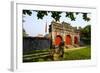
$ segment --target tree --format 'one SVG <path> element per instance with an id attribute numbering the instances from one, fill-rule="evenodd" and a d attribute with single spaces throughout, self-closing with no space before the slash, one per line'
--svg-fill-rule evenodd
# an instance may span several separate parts
<path id="1" fill-rule="evenodd" d="M 28 35 L 24 29 L 23 30 L 23 36 L 28 36 Z"/>
<path id="2" fill-rule="evenodd" d="M 43 17 L 48 15 L 48 13 L 51 13 L 51 17 L 56 21 L 59 21 L 61 16 L 60 14 L 63 12 L 59 11 L 37 11 L 36 10 L 38 19 L 43 19 Z M 67 17 L 71 19 L 71 21 L 75 21 L 76 17 L 75 18 L 75 14 L 78 15 L 80 13 L 82 14 L 83 18 L 85 21 L 89 21 L 91 19 L 88 17 L 87 16 L 88 13 L 77 12 L 66 12 L 65 18 L 66 17 Z M 26 15 L 26 14 L 30 16 L 31 16 L 32 12 L 33 11 L 35 10 L 23 10 L 23 14 Z"/>
<path id="3" fill-rule="evenodd" d="M 92 26 L 88 25 L 87 26 L 80 30 L 80 37 L 82 41 L 86 44 L 90 44 L 91 42 L 91 27 Z"/>

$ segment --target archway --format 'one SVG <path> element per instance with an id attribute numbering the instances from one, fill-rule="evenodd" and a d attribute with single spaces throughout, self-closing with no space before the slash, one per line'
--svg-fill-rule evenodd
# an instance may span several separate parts
<path id="1" fill-rule="evenodd" d="M 57 35 L 55 39 L 55 45 L 60 45 L 61 41 L 62 41 L 62 37 L 59 35 Z"/>
<path id="2" fill-rule="evenodd" d="M 78 44 L 78 39 L 75 35 L 74 40 L 74 44 Z"/>
<path id="3" fill-rule="evenodd" d="M 66 43 L 67 45 L 71 45 L 72 42 L 71 37 L 70 35 L 66 35 Z"/>

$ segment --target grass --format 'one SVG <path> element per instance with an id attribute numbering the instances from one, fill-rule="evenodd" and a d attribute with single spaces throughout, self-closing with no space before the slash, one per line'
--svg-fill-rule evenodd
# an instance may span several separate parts
<path id="1" fill-rule="evenodd" d="M 39 57 L 41 56 L 44 54 L 49 52 L 51 50 L 49 49 L 43 49 L 41 50 L 35 50 L 28 52 L 24 52 L 23 55 L 23 62 L 40 62 L 49 61 L 48 57 L 49 59 L 48 55 L 47 57 Z M 24 58 L 26 55 L 26 58 L 30 58 L 31 59 L 27 60 Z M 34 59 L 32 57 L 38 57 Z M 41 54 L 42 54 L 42 55 L 38 55 Z"/>
<path id="2" fill-rule="evenodd" d="M 86 46 L 85 48 L 81 48 L 77 50 L 69 51 L 64 53 L 63 61 L 64 60 L 78 60 L 91 59 L 91 50 L 90 46 Z"/>
<path id="3" fill-rule="evenodd" d="M 91 47 L 90 46 L 87 46 L 83 48 L 77 49 L 76 50 L 71 50 L 66 52 L 64 52 L 64 55 L 62 60 L 66 60 L 67 61 L 67 60 L 85 60 L 85 59 L 91 59 Z M 37 59 L 32 59 L 33 60 L 27 61 L 27 62 L 45 62 L 45 61 L 53 61 L 53 60 L 51 60 L 51 58 L 50 57 L 38 58 Z M 44 52 L 50 51 L 50 49 L 46 49 L 46 50 L 35 50 L 24 54 L 24 55 L 28 55 L 28 54 L 38 54 L 38 53 L 41 53 L 41 52 L 44 53 Z M 60 60 L 59 61 L 60 61 Z M 24 62 L 24 61 L 23 61 Z M 26 62 L 26 61 L 25 62 Z"/>

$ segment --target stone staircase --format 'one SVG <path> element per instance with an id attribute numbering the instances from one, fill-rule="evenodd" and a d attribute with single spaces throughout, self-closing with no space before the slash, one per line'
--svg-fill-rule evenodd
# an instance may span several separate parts
<path id="1" fill-rule="evenodd" d="M 81 47 L 79 45 L 75 44 L 73 45 L 66 45 L 65 48 L 67 49 L 74 48 Z"/>
<path id="2" fill-rule="evenodd" d="M 75 48 L 80 47 L 78 44 L 75 44 L 73 45 Z"/>

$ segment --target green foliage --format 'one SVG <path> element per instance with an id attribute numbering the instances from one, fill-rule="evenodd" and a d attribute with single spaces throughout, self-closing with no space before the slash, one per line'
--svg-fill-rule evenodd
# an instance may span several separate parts
<path id="1" fill-rule="evenodd" d="M 31 16 L 32 12 L 31 10 L 23 10 L 23 14 L 27 15 L 26 14 L 30 16 Z"/>
<path id="2" fill-rule="evenodd" d="M 38 19 L 44 19 L 42 18 L 46 15 L 47 17 L 48 13 L 51 13 L 51 17 L 56 21 L 59 21 L 61 16 L 60 14 L 63 12 L 55 11 L 37 11 L 36 10 Z M 78 14 L 82 12 L 66 12 L 65 18 L 66 17 L 67 17 L 71 19 L 71 21 L 75 21 L 76 18 L 74 14 L 78 15 Z M 23 14 L 26 15 L 26 14 L 30 16 L 31 16 L 32 12 L 33 11 L 35 10 L 23 10 Z M 83 15 L 83 20 L 88 21 L 90 21 L 90 18 L 88 17 L 87 16 L 88 13 L 82 13 Z"/>
<path id="3" fill-rule="evenodd" d="M 61 14 L 60 16 L 61 12 L 57 12 L 53 11 L 50 13 L 52 14 L 51 17 L 52 17 L 56 20 L 54 21 L 59 21 L 59 20 L 61 16 Z"/>
<path id="4" fill-rule="evenodd" d="M 23 36 L 28 36 L 28 35 L 24 29 L 23 30 Z"/>
<path id="5" fill-rule="evenodd" d="M 38 19 L 43 19 L 44 16 L 49 14 L 47 14 L 47 11 L 46 11 L 37 11 L 37 15 Z"/>
<path id="6" fill-rule="evenodd" d="M 92 26 L 88 25 L 87 26 L 80 30 L 80 37 L 85 44 L 90 44 L 91 42 L 91 27 Z"/>
<path id="7" fill-rule="evenodd" d="M 91 18 L 87 17 L 87 13 L 83 13 L 83 18 L 85 21 L 89 21 L 90 19 Z"/>
<path id="8" fill-rule="evenodd" d="M 66 12 L 66 17 L 70 18 L 72 20 L 70 21 L 75 21 L 75 19 L 74 12 Z M 76 14 L 78 14 L 77 12 Z"/>

